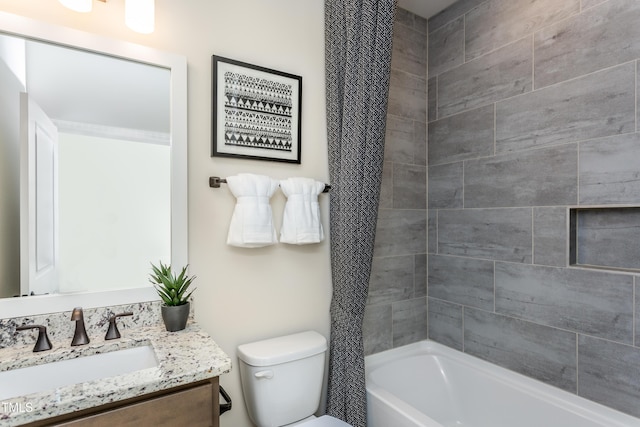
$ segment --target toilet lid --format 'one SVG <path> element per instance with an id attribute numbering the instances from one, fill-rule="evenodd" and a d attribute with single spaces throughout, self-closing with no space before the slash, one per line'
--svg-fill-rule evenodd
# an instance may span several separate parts
<path id="1" fill-rule="evenodd" d="M 323 416 L 310 420 L 309 421 L 298 425 L 298 427 L 353 427 L 343 421 L 327 415 Z"/>

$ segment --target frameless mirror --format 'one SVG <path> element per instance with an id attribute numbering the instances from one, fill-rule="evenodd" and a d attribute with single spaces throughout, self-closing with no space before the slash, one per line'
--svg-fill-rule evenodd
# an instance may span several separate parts
<path id="1" fill-rule="evenodd" d="M 5 279 L 0 285 L 0 318 L 67 310 L 76 305 L 91 307 L 158 299 L 147 279 L 150 262 L 162 261 L 184 266 L 187 262 L 186 91 L 186 61 L 184 57 L 129 43 L 109 39 L 0 12 L 0 195 L 0 232 L 3 236 L 0 252 L 0 267 Z"/>

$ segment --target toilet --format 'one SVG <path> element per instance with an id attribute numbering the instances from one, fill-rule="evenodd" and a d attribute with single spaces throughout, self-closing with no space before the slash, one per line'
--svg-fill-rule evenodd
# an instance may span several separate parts
<path id="1" fill-rule="evenodd" d="M 319 407 L 323 382 L 327 341 L 322 335 L 313 330 L 264 340 L 238 346 L 239 368 L 244 398 L 250 418 L 258 427 L 351 427 L 347 423 L 326 415 L 317 418 L 313 415 Z"/>

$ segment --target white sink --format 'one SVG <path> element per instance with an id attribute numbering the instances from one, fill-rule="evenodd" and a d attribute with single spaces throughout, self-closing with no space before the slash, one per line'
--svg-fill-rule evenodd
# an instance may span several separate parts
<path id="1" fill-rule="evenodd" d="M 152 346 L 147 345 L 71 359 L 59 361 L 0 372 L 0 401 L 14 397 L 22 396 L 37 392 L 56 389 L 60 387 L 131 373 L 149 368 L 158 367 L 158 362 Z"/>

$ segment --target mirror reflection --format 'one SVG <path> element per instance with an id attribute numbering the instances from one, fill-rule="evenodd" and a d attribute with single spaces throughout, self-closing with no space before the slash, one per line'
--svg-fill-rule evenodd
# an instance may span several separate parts
<path id="1" fill-rule="evenodd" d="M 0 34 L 0 233 L 3 237 L 0 246 L 0 269 L 4 274 L 0 287 L 0 297 L 146 287 L 150 262 L 171 262 L 171 193 L 170 70 L 163 68 L 86 51 Z"/>

